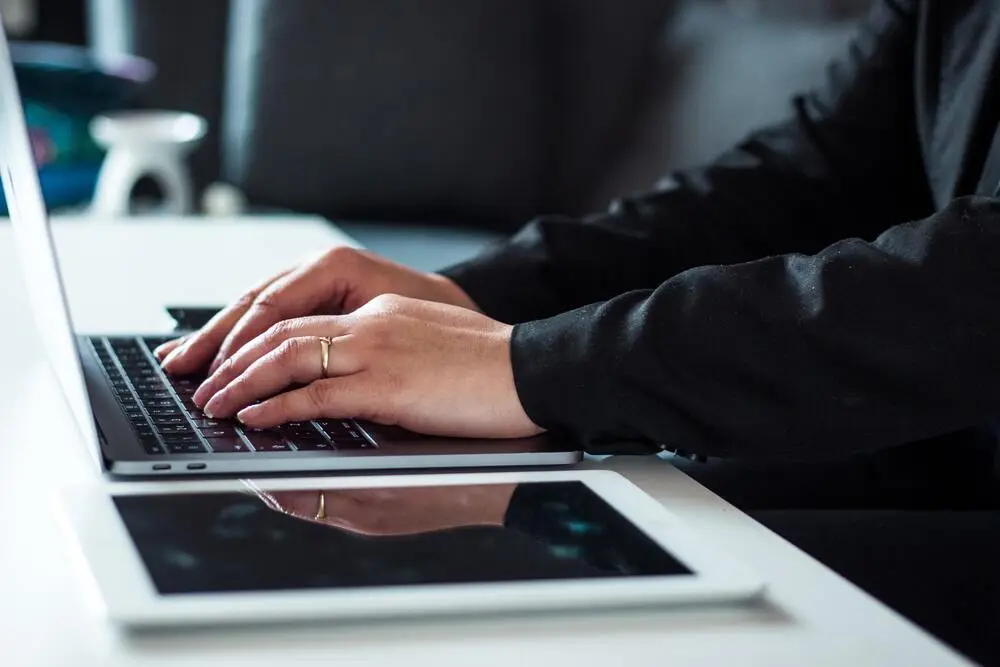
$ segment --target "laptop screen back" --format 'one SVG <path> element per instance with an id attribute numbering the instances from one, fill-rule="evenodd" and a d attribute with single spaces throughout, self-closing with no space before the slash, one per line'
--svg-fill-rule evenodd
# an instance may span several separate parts
<path id="1" fill-rule="evenodd" d="M 0 24 L 0 175 L 33 313 L 46 353 L 85 439 L 98 452 L 98 439 L 81 366 L 55 250 L 29 137 L 6 34 Z"/>

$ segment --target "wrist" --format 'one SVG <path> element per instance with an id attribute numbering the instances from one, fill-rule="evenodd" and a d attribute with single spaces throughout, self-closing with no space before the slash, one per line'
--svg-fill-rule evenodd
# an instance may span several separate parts
<path id="1" fill-rule="evenodd" d="M 498 323 L 500 331 L 499 338 L 502 342 L 503 352 L 502 356 L 505 369 L 503 384 L 508 395 L 513 397 L 508 418 L 511 424 L 519 424 L 519 432 L 526 437 L 542 434 L 546 430 L 537 423 L 528 415 L 521 397 L 514 375 L 512 344 L 512 339 L 515 326 Z"/>

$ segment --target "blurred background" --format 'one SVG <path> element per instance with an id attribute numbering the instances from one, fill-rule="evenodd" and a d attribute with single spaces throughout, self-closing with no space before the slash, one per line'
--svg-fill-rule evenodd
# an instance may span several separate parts
<path id="1" fill-rule="evenodd" d="M 828 58 L 841 52 L 870 0 L 261 0 L 0 0 L 0 12 L 15 49 L 15 60 L 48 203 L 56 211 L 87 205 L 104 155 L 87 130 L 94 115 L 117 109 L 163 109 L 192 112 L 207 120 L 207 134 L 187 160 L 197 194 L 219 181 L 239 190 L 249 211 L 287 211 L 319 214 L 335 222 L 369 248 L 420 269 L 434 269 L 461 260 L 540 213 L 580 214 L 605 207 L 612 197 L 649 187 L 662 173 L 709 159 L 755 126 L 785 116 L 792 93 L 819 82 Z M 140 184 L 139 194 L 156 195 L 156 184 Z"/>

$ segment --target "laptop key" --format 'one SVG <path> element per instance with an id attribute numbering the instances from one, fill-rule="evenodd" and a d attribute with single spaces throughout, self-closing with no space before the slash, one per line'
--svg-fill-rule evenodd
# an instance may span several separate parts
<path id="1" fill-rule="evenodd" d="M 350 437 L 349 433 L 354 430 L 353 424 L 349 421 L 345 420 L 320 420 L 316 422 L 330 438 L 336 440 L 340 437 L 346 436 Z"/>
<path id="2" fill-rule="evenodd" d="M 162 400 L 169 400 L 173 398 L 173 395 L 168 391 L 161 389 L 151 390 L 145 389 L 137 392 L 141 400 L 145 401 Z"/>
<path id="3" fill-rule="evenodd" d="M 294 442 L 311 440 L 320 441 L 326 441 L 325 436 L 315 430 L 288 430 L 282 429 L 280 432 L 285 438 Z"/>
<path id="4" fill-rule="evenodd" d="M 256 451 L 266 452 L 277 451 L 290 451 L 291 449 L 288 444 L 281 435 L 271 431 L 248 431 L 244 434 Z"/>
<path id="5" fill-rule="evenodd" d="M 187 425 L 187 420 L 182 416 L 178 414 L 177 416 L 160 416 L 152 418 L 153 423 L 158 427 L 162 426 Z"/>
<path id="6" fill-rule="evenodd" d="M 288 452 L 293 451 L 292 446 L 287 442 L 284 441 L 280 442 L 273 442 L 264 449 L 259 449 L 256 451 L 269 452 Z"/>
<path id="7" fill-rule="evenodd" d="M 307 430 L 305 429 L 287 429 L 283 428 L 278 432 L 287 439 L 292 441 L 312 439 L 325 440 L 324 436 L 314 429 Z"/>
<path id="8" fill-rule="evenodd" d="M 195 433 L 189 431 L 186 433 L 162 433 L 160 434 L 164 442 L 168 443 L 175 442 L 179 443 L 182 442 L 201 442 L 201 438 Z"/>
<path id="9" fill-rule="evenodd" d="M 149 336 L 142 339 L 145 344 L 152 350 L 167 342 L 174 340 L 178 336 Z"/>
<path id="10" fill-rule="evenodd" d="M 124 367 L 136 367 L 144 364 L 148 367 L 148 362 L 142 354 L 130 351 L 123 351 L 118 353 L 118 360 Z"/>
<path id="11" fill-rule="evenodd" d="M 180 409 L 175 407 L 173 408 L 154 408 L 149 410 L 149 415 L 154 421 L 160 418 L 183 418 L 183 414 Z"/>
<path id="12" fill-rule="evenodd" d="M 152 440 L 148 440 L 142 439 L 141 443 L 145 452 L 152 455 L 158 455 L 165 454 L 166 451 L 160 442 L 154 439 Z"/>
<path id="13" fill-rule="evenodd" d="M 205 438 L 214 438 L 237 437 L 236 426 L 225 424 L 198 429 Z"/>
<path id="14" fill-rule="evenodd" d="M 157 426 L 159 433 L 165 436 L 168 435 L 184 435 L 189 434 L 196 437 L 194 431 L 186 424 Z"/>
<path id="15" fill-rule="evenodd" d="M 334 441 L 335 448 L 342 450 L 354 450 L 370 448 L 370 444 L 367 440 L 361 439 L 339 438 Z"/>
<path id="16" fill-rule="evenodd" d="M 199 441 L 194 441 L 192 442 L 166 442 L 166 449 L 172 454 L 181 454 L 202 453 L 206 452 L 204 445 Z"/>
<path id="17" fill-rule="evenodd" d="M 336 447 L 331 443 L 325 439 L 322 439 L 314 441 L 305 441 L 297 440 L 293 442 L 299 451 L 336 451 Z"/>
<path id="18" fill-rule="evenodd" d="M 208 442 L 214 453 L 246 453 L 250 451 L 249 447 L 246 444 L 241 438 L 234 436 L 233 437 L 213 438 L 207 438 Z"/>

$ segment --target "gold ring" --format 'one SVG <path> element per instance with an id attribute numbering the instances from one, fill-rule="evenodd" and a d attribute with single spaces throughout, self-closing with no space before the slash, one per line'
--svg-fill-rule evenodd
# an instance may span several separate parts
<path id="1" fill-rule="evenodd" d="M 330 347 L 332 344 L 332 339 L 329 337 L 319 337 L 319 341 L 321 345 L 321 370 L 323 378 L 329 378 L 329 357 Z"/>
<path id="2" fill-rule="evenodd" d="M 315 520 L 322 520 L 326 518 L 325 499 L 325 495 L 321 490 L 318 495 L 318 509 L 316 514 L 314 517 Z"/>

